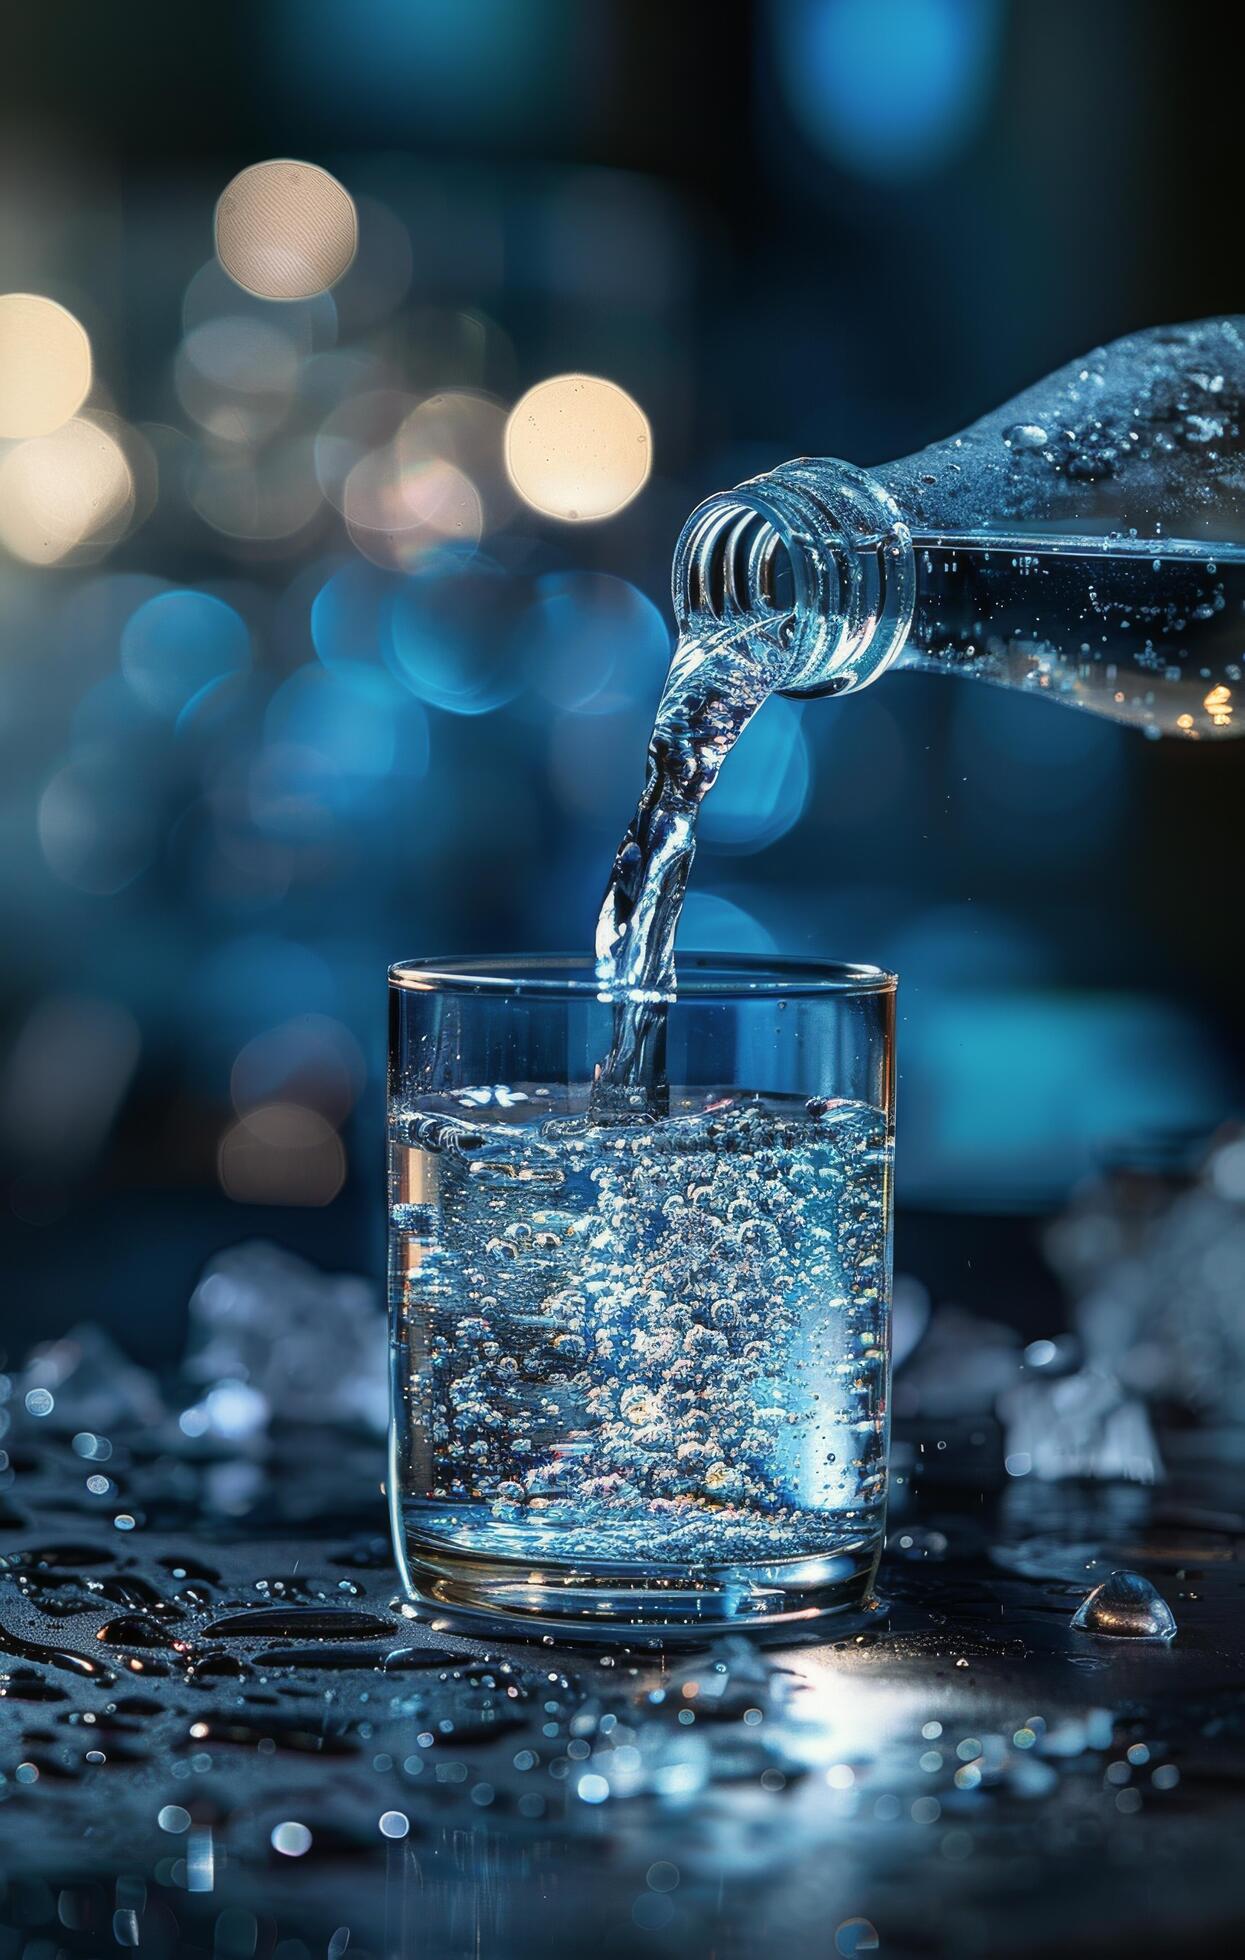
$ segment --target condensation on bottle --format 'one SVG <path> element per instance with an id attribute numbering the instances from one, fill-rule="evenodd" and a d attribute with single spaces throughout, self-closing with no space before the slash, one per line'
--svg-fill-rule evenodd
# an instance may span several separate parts
<path id="1" fill-rule="evenodd" d="M 763 625 L 781 654 L 778 690 L 795 695 L 841 694 L 858 689 L 896 668 L 966 675 L 1100 713 L 1147 733 L 1206 740 L 1235 735 L 1245 723 L 1240 683 L 1245 655 L 1245 318 L 1226 318 L 1135 333 L 1074 361 L 961 433 L 898 462 L 867 471 L 831 458 L 800 458 L 702 503 L 683 528 L 674 561 L 674 604 L 683 636 L 702 639 Z"/>

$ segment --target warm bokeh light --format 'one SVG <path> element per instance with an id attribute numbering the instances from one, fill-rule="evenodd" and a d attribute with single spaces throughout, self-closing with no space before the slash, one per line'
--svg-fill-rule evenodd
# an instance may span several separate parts
<path id="1" fill-rule="evenodd" d="M 241 1203 L 314 1207 L 329 1204 L 345 1182 L 346 1162 L 343 1146 L 331 1124 L 317 1111 L 292 1102 L 270 1102 L 251 1111 L 226 1131 L 218 1150 L 218 1172 L 222 1188 L 231 1199 Z"/>
<path id="2" fill-rule="evenodd" d="M 1218 684 L 1208 691 L 1203 702 L 1204 709 L 1210 716 L 1214 726 L 1224 728 L 1231 726 L 1233 707 L 1230 688 L 1225 684 Z"/>
<path id="3" fill-rule="evenodd" d="M 345 513 L 346 485 L 359 462 L 390 445 L 415 404 L 411 395 L 396 389 L 382 388 L 349 393 L 328 414 L 315 438 L 315 469 L 323 496 L 339 513 Z"/>
<path id="4" fill-rule="evenodd" d="M 503 463 L 507 413 L 502 403 L 485 394 L 466 390 L 439 391 L 420 402 L 405 420 L 394 442 L 405 471 L 439 462 L 452 464 L 472 482 L 482 507 L 484 528 L 491 531 L 511 516 L 516 508 L 514 492 Z"/>
<path id="5" fill-rule="evenodd" d="M 479 542 L 483 527 L 482 503 L 470 479 L 450 462 L 437 458 L 405 469 L 392 447 L 362 458 L 349 475 L 344 490 L 344 514 L 352 542 L 370 561 L 391 569 L 410 569 L 428 550 L 448 543 L 471 550 Z"/>
<path id="6" fill-rule="evenodd" d="M 354 202 L 342 185 L 321 167 L 285 158 L 252 165 L 233 178 L 216 205 L 216 249 L 223 268 L 239 286 L 264 298 L 283 301 L 305 299 L 331 288 L 349 268 L 357 249 L 358 225 Z"/>
<path id="7" fill-rule="evenodd" d="M 0 539 L 14 555 L 34 565 L 56 565 L 86 544 L 102 545 L 116 540 L 128 521 L 135 505 L 134 475 L 122 444 L 102 419 L 78 416 L 50 434 L 21 442 L 0 461 Z"/>
<path id="8" fill-rule="evenodd" d="M 49 435 L 74 416 L 87 396 L 92 379 L 92 359 L 89 338 L 79 321 L 63 307 L 45 296 L 23 293 L 0 294 L 0 438 L 23 439 Z"/>
<path id="9" fill-rule="evenodd" d="M 546 380 L 529 390 L 515 407 L 506 426 L 505 461 L 512 484 L 526 503 L 543 514 L 568 522 L 598 521 L 617 513 L 637 495 L 647 480 L 653 463 L 650 424 L 640 407 L 624 390 L 608 380 L 581 374 L 567 374 Z"/>

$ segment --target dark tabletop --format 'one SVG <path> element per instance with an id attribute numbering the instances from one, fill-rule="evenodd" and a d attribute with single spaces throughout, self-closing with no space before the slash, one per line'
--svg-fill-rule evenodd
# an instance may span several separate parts
<path id="1" fill-rule="evenodd" d="M 287 1430 L 253 1454 L 159 1448 L 140 1431 L 112 1436 L 108 1461 L 84 1460 L 67 1435 L 13 1437 L 0 1503 L 0 1952 L 33 1960 L 117 1951 L 288 1960 L 312 1956 L 690 1956 L 1212 1953 L 1235 1950 L 1245 1918 L 1245 1620 L 1245 1476 L 1208 1446 L 1158 1488 L 1010 1483 L 955 1440 L 933 1467 L 918 1442 L 901 1443 L 890 1542 L 873 1609 L 803 1644 L 761 1649 L 738 1638 L 675 1654 L 476 1641 L 401 1613 L 384 1525 L 379 1444 L 328 1430 Z M 1172 1643 L 1099 1638 L 1069 1625 L 1085 1593 L 1118 1567 L 1147 1574 L 1173 1608 L 1180 1629 Z"/>

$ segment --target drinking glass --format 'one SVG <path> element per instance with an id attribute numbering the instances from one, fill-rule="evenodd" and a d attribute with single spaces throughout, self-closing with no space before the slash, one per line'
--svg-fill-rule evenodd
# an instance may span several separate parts
<path id="1" fill-rule="evenodd" d="M 401 963 L 392 968 L 389 1103 L 392 1417 L 389 1495 L 397 1556 L 406 1592 L 453 1624 L 504 1626 L 512 1633 L 660 1635 L 797 1622 L 866 1600 L 882 1543 L 887 1475 L 895 977 L 872 967 L 695 954 L 679 959 L 677 990 L 664 1005 L 664 1069 L 642 1116 L 593 1107 L 594 1076 L 611 1043 L 615 1011 L 588 961 L 567 955 Z"/>

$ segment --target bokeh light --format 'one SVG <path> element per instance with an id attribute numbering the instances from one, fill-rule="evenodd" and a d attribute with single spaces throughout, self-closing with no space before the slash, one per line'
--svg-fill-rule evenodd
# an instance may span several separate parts
<path id="1" fill-rule="evenodd" d="M 702 810 L 699 828 L 702 842 L 724 850 L 743 853 L 764 849 L 792 828 L 804 810 L 812 777 L 809 752 L 802 724 L 802 707 L 791 701 L 775 696 L 746 728 Z"/>
<path id="2" fill-rule="evenodd" d="M 394 583 L 380 571 L 365 563 L 353 560 L 333 571 L 316 594 L 310 609 L 310 632 L 318 658 L 329 671 L 363 662 L 380 663 L 389 632 L 389 613 L 393 597 Z"/>
<path id="3" fill-rule="evenodd" d="M 231 443 L 257 443 L 266 439 L 287 420 L 299 377 L 300 353 L 297 340 L 284 330 L 284 322 L 230 315 L 212 319 L 190 329 L 181 343 L 174 365 L 175 386 L 183 409 L 210 435 Z"/>
<path id="4" fill-rule="evenodd" d="M 112 896 L 133 882 L 152 860 L 156 846 L 155 818 L 123 757 L 98 753 L 74 759 L 55 773 L 42 792 L 37 809 L 38 839 L 48 868 L 64 885 L 94 896 Z"/>
<path id="5" fill-rule="evenodd" d="M 394 673 L 414 694 L 431 705 L 458 715 L 482 715 L 513 699 L 522 684 L 522 671 L 509 646 L 516 600 L 514 584 L 480 558 L 463 567 L 448 553 L 444 560 L 399 585 L 395 591 L 385 655 Z"/>
<path id="6" fill-rule="evenodd" d="M 404 465 L 396 449 L 391 447 L 361 458 L 351 471 L 344 488 L 344 515 L 351 540 L 364 556 L 381 567 L 409 570 L 429 551 L 447 543 L 469 552 L 478 544 L 483 530 L 483 506 L 472 481 L 450 462 L 437 458 L 411 466 Z"/>
<path id="7" fill-rule="evenodd" d="M 90 339 L 79 321 L 66 309 L 47 297 L 26 293 L 0 294 L 0 438 L 31 438 L 50 434 L 77 413 L 90 389 L 92 374 Z"/>
<path id="8" fill-rule="evenodd" d="M 361 392 L 348 376 L 346 396 L 334 406 L 322 424 L 315 441 L 315 461 L 317 476 L 325 499 L 340 512 L 345 512 L 346 486 L 359 463 L 371 455 L 388 449 L 416 402 L 410 394 L 393 388 L 368 389 Z"/>
<path id="9" fill-rule="evenodd" d="M 366 1082 L 366 1063 L 357 1041 L 342 1021 L 322 1014 L 303 1013 L 262 1032 L 245 1044 L 235 1059 L 231 1076 L 231 1095 L 239 1116 L 272 1102 L 293 1103 L 317 1111 L 335 1127 L 345 1120 Z"/>
<path id="10" fill-rule="evenodd" d="M 40 999 L 22 1025 L 0 1072 L 0 1138 L 15 1142 L 39 1160 L 65 1167 L 91 1159 L 107 1138 L 137 1066 L 141 1047 L 140 1029 L 133 1015 L 115 1001 L 86 995 L 57 993 Z"/>
<path id="11" fill-rule="evenodd" d="M 806 139 L 824 154 L 862 176 L 894 181 L 909 178 L 946 161 L 970 136 L 987 101 L 1000 38 L 1002 0 L 771 0 L 770 13 L 776 38 L 779 72 L 792 113 Z"/>
<path id="12" fill-rule="evenodd" d="M 653 718 L 652 701 L 626 703 L 608 715 L 587 715 L 575 710 L 547 716 L 547 781 L 561 808 L 597 834 L 597 853 L 611 852 L 644 784 L 646 749 Z M 593 871 L 593 886 L 601 887 L 610 858 L 598 854 Z"/>
<path id="13" fill-rule="evenodd" d="M 229 604 L 208 594 L 185 588 L 158 594 L 140 606 L 127 623 L 121 638 L 121 672 L 139 700 L 160 715 L 174 721 L 199 692 L 229 675 L 245 671 L 251 660 L 250 636 L 243 619 Z"/>
<path id="14" fill-rule="evenodd" d="M 269 300 L 245 290 L 228 276 L 215 255 L 204 261 L 186 285 L 182 303 L 182 325 L 186 333 L 221 318 L 246 319 L 278 325 L 303 359 L 334 350 L 338 336 L 339 312 L 336 295 L 323 291 L 303 300 L 288 301 L 275 309 Z"/>
<path id="15" fill-rule="evenodd" d="M 678 946 L 683 952 L 694 951 L 717 953 L 765 954 L 777 951 L 774 936 L 753 913 L 740 904 L 720 894 L 694 889 L 687 892 L 679 925 Z"/>
<path id="16" fill-rule="evenodd" d="M 194 509 L 212 529 L 229 538 L 260 544 L 275 544 L 298 536 L 324 506 L 314 469 L 314 447 L 310 438 L 300 437 L 253 454 L 238 445 L 199 457 L 189 471 L 189 496 Z"/>
<path id="17" fill-rule="evenodd" d="M 297 1002 L 301 1011 L 333 1015 L 340 1007 L 338 980 L 325 954 L 302 941 L 273 932 L 250 932 L 231 935 L 219 942 L 193 970 L 186 1002 L 194 1016 L 227 1039 L 231 1057 L 241 1043 L 290 1015 L 291 1003 Z"/>
<path id="18" fill-rule="evenodd" d="M 960 808 L 963 822 L 981 851 L 1007 850 L 1011 827 L 997 819 L 1028 817 L 1025 848 L 1030 861 L 1061 861 L 1070 847 L 1083 856 L 1105 855 L 1118 837 L 1130 760 L 1135 754 L 1128 732 L 1106 718 L 1088 713 L 1049 715 L 1047 703 L 1014 690 L 966 686 L 953 699 L 952 765 L 961 782 Z"/>
<path id="19" fill-rule="evenodd" d="M 357 250 L 347 274 L 333 296 L 343 328 L 351 333 L 371 327 L 391 315 L 405 297 L 411 284 L 413 267 L 411 240 L 406 225 L 390 208 L 373 197 L 361 195 L 355 199 L 358 224 Z"/>
<path id="20" fill-rule="evenodd" d="M 958 985 L 928 992 L 908 1031 L 904 1052 L 905 1150 L 900 1168 L 901 1188 L 908 1202 L 1016 1211 L 1047 1206 L 1124 1138 L 1209 1128 L 1222 1111 L 1222 1073 L 1212 1042 L 1193 1016 L 1167 1002 L 1130 993 L 1084 993 L 1016 987 L 999 990 Z"/>
<path id="21" fill-rule="evenodd" d="M 670 661 L 670 633 L 660 609 L 630 582 L 605 573 L 565 572 L 538 578 L 533 599 L 519 623 L 514 649 L 527 681 L 541 703 L 584 714 L 611 714 L 623 700 L 647 699 L 654 707 Z"/>
<path id="22" fill-rule="evenodd" d="M 293 746 L 325 759 L 343 777 L 382 778 L 394 765 L 397 756 L 400 714 L 411 708 L 417 717 L 419 712 L 385 671 L 358 666 L 330 671 L 314 662 L 289 675 L 273 697 L 265 717 L 265 733 L 275 745 Z M 426 748 L 421 742 L 416 760 L 417 774 L 426 762 Z"/>
<path id="23" fill-rule="evenodd" d="M 53 566 L 75 556 L 87 547 L 104 548 L 120 536 L 135 511 L 135 476 L 122 442 L 104 417 L 78 416 L 49 434 L 18 443 L 0 462 L 0 539 L 14 555 L 33 565 Z"/>
<path id="24" fill-rule="evenodd" d="M 535 510 L 565 522 L 598 521 L 616 514 L 641 491 L 652 469 L 652 442 L 649 421 L 633 398 L 613 382 L 584 374 L 566 374 L 538 383 L 518 401 L 506 425 L 505 454 L 508 474 L 520 496 Z"/>
<path id="25" fill-rule="evenodd" d="M 220 263 L 239 286 L 268 300 L 302 300 L 333 287 L 354 259 L 358 235 L 357 212 L 348 191 L 329 173 L 316 165 L 288 159 L 275 159 L 252 165 L 237 175 L 223 191 L 216 208 L 215 240 Z"/>
<path id="26" fill-rule="evenodd" d="M 483 528 L 494 529 L 513 515 L 517 502 L 503 462 L 507 413 L 501 402 L 485 394 L 466 390 L 448 390 L 428 396 L 408 415 L 394 441 L 404 471 L 425 470 L 440 462 L 455 466 L 471 483 L 481 506 Z"/>
<path id="27" fill-rule="evenodd" d="M 345 1150 L 332 1125 L 317 1111 L 292 1102 L 272 1102 L 250 1111 L 227 1129 L 218 1149 L 218 1173 L 224 1193 L 238 1203 L 310 1207 L 327 1206 L 340 1191 L 346 1172 Z"/>

